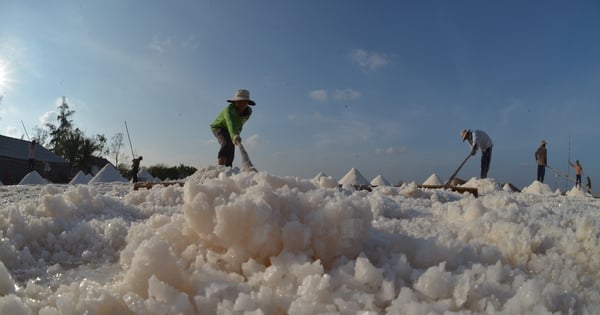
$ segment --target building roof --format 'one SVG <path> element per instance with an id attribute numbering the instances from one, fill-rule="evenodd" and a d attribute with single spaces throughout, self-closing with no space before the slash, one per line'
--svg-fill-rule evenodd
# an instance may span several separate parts
<path id="1" fill-rule="evenodd" d="M 22 160 L 28 160 L 28 146 L 30 143 L 30 141 L 0 135 L 0 157 L 5 157 Z M 40 161 L 44 161 L 56 163 L 68 163 L 66 160 L 36 143 L 36 160 Z"/>

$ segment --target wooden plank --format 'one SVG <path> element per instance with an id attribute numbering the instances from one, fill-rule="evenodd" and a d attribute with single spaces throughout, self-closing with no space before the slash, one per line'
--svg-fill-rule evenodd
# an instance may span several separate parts
<path id="1" fill-rule="evenodd" d="M 472 194 L 476 197 L 478 197 L 478 189 L 473 187 L 463 187 L 455 186 L 445 187 L 445 185 L 418 185 L 419 188 L 434 189 L 449 189 L 453 191 L 461 193 L 468 192 Z"/>
<path id="2" fill-rule="evenodd" d="M 138 182 L 134 184 L 134 190 L 137 190 L 141 188 L 151 189 L 153 187 L 157 185 L 166 186 L 175 185 L 184 186 L 185 182 L 177 181 L 171 181 L 167 182 Z"/>
<path id="3" fill-rule="evenodd" d="M 157 185 L 166 186 L 175 185 L 179 185 L 180 187 L 184 186 L 185 182 L 179 181 L 171 181 L 169 182 L 156 182 L 158 183 L 150 182 L 138 182 L 134 184 L 134 190 L 137 190 L 141 188 L 151 189 L 153 187 Z M 461 193 L 468 192 L 472 194 L 476 197 L 478 197 L 478 189 L 473 187 L 467 187 L 451 186 L 446 188 L 451 190 L 457 192 Z M 418 185 L 419 188 L 432 189 L 445 189 L 445 185 Z"/>

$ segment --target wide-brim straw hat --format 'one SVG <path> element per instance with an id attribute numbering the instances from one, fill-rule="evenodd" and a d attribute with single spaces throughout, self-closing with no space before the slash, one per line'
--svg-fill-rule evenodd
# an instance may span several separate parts
<path id="1" fill-rule="evenodd" d="M 463 141 L 463 143 L 466 139 L 470 131 L 470 130 L 463 129 L 462 131 L 461 129 L 461 137 Z"/>
<path id="2" fill-rule="evenodd" d="M 244 100 L 248 101 L 248 104 L 253 106 L 257 104 L 256 103 L 250 99 L 250 94 L 248 90 L 244 89 L 240 89 L 238 90 L 237 90 L 233 98 L 226 100 L 229 102 L 233 102 L 237 101 Z"/>

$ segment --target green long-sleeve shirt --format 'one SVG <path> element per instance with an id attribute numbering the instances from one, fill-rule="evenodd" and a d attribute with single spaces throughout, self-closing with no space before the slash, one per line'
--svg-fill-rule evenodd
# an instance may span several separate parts
<path id="1" fill-rule="evenodd" d="M 223 128 L 227 129 L 231 138 L 235 137 L 236 135 L 240 135 L 244 124 L 250 117 L 252 113 L 252 109 L 249 107 L 247 107 L 243 114 L 239 114 L 235 107 L 235 103 L 231 103 L 223 109 L 218 115 L 214 121 L 210 126 L 213 131 L 218 128 Z"/>

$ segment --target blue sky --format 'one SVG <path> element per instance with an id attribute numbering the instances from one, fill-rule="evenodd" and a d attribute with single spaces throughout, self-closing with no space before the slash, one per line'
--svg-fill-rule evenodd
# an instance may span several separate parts
<path id="1" fill-rule="evenodd" d="M 311 178 L 320 171 L 339 179 L 354 166 L 369 180 L 380 174 L 394 183 L 400 180 L 421 182 L 434 173 L 445 180 L 467 155 L 470 148 L 459 139 L 460 129 L 482 129 L 490 135 L 495 144 L 489 176 L 501 183 L 510 182 L 521 188 L 534 180 L 536 169 L 533 155 L 542 138 L 548 142 L 549 165 L 566 173 L 569 156 L 582 162 L 585 176 L 600 180 L 597 122 L 600 106 L 600 3 L 593 1 L 128 1 L 3 1 L 0 5 L 0 134 L 23 138 L 25 124 L 30 135 L 46 121 L 55 122 L 57 104 L 64 95 L 74 112 L 73 122 L 89 135 L 125 133 L 125 120 L 128 125 L 135 153 L 144 156 L 143 164 L 191 165 L 199 168 L 216 163 L 217 144 L 208 126 L 237 88 L 248 88 L 257 104 L 252 118 L 246 125 L 241 136 L 256 167 L 277 175 Z M 479 174 L 479 153 L 457 175 L 466 180 Z M 564 190 L 565 181 L 548 171 L 545 182 Z M 131 155 L 127 139 L 125 152 Z M 233 165 L 240 165 L 239 153 Z"/>

